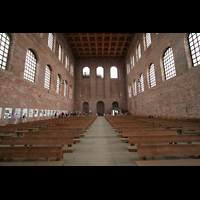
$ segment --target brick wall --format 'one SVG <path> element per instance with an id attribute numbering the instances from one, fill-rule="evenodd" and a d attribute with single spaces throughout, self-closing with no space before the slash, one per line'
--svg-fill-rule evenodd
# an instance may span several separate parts
<path id="1" fill-rule="evenodd" d="M 89 109 L 93 113 L 97 113 L 97 104 L 99 101 L 103 101 L 105 106 L 105 113 L 110 113 L 111 111 L 112 104 L 115 100 L 119 103 L 119 107 L 123 109 L 127 109 L 126 100 L 126 90 L 125 83 L 126 85 L 125 78 L 125 66 L 124 59 L 105 59 L 101 60 L 76 60 L 75 73 L 75 110 L 79 111 L 83 111 L 83 103 L 88 101 L 89 105 Z M 110 79 L 110 68 L 115 65 L 118 69 L 118 79 Z M 104 79 L 96 78 L 96 68 L 100 66 L 104 67 Z M 88 66 L 90 69 L 90 78 L 82 78 L 82 71 L 85 66 Z"/>
<path id="2" fill-rule="evenodd" d="M 133 52 L 135 56 L 135 67 L 133 67 L 128 75 L 126 75 L 126 88 L 128 85 L 133 83 L 134 79 L 138 79 L 141 73 L 143 73 L 144 79 L 144 92 L 139 93 L 137 85 L 137 96 L 129 98 L 127 97 L 128 105 L 128 109 L 133 113 L 143 114 L 162 115 L 172 116 L 195 117 L 200 117 L 200 90 L 199 86 L 200 78 L 200 66 L 192 67 L 192 62 L 189 48 L 187 38 L 187 34 L 181 33 L 161 33 L 157 34 L 153 33 L 151 35 L 152 42 L 150 46 L 145 50 L 144 43 L 144 33 L 140 33 L 135 35 L 133 42 L 126 57 L 125 62 L 132 57 Z M 162 69 L 162 58 L 165 51 L 169 46 L 173 48 L 174 59 L 175 63 L 176 72 L 176 76 L 168 80 L 164 80 Z M 156 79 L 156 85 L 153 90 L 148 87 L 148 83 L 147 70 L 151 63 L 154 63 Z M 138 42 L 140 42 L 142 51 L 142 57 L 136 62 L 136 46 Z"/>
<path id="3" fill-rule="evenodd" d="M 12 123 L 12 119 L 4 119 L 5 108 L 13 108 L 13 115 L 16 108 L 21 108 L 21 116 L 23 109 L 62 110 L 74 111 L 74 99 L 69 99 L 68 97 L 64 97 L 64 84 L 61 84 L 60 94 L 56 94 L 57 74 L 61 74 L 61 81 L 66 79 L 68 86 L 72 85 L 72 89 L 74 90 L 74 78 L 65 67 L 65 57 L 67 53 L 70 61 L 75 65 L 75 61 L 70 51 L 61 34 L 55 34 L 55 46 L 53 52 L 48 46 L 48 33 L 44 33 L 40 34 L 36 33 L 13 33 L 9 34 L 11 41 L 8 58 L 6 70 L 0 69 L 0 96 L 1 94 L 0 102 L 0 106 L 2 109 L 0 124 Z M 36 56 L 37 60 L 35 82 L 33 83 L 23 78 L 26 54 L 26 52 L 30 48 Z M 48 89 L 44 88 L 45 67 L 48 63 L 51 67 L 52 72 L 51 77 L 51 81 L 50 92 L 48 92 Z M 62 62 L 58 58 L 58 49 L 57 47 L 60 42 L 63 48 Z M 27 118 L 28 121 L 46 118 L 50 118 L 50 116 L 44 116 L 42 117 L 37 117 Z"/>

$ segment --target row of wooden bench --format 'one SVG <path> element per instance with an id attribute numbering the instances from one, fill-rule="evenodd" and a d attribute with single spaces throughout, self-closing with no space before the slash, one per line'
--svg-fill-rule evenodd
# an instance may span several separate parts
<path id="1" fill-rule="evenodd" d="M 88 116 L 86 117 L 75 118 L 69 121 L 64 118 L 51 120 L 51 122 L 44 127 L 36 127 L 40 129 L 38 130 L 34 129 L 34 131 L 30 131 L 26 129 L 24 129 L 17 135 L 10 137 L 2 137 L 1 141 L 1 145 L 11 145 L 9 146 L 0 147 L 0 157 L 1 161 L 3 161 L 6 157 L 8 161 L 13 158 L 45 158 L 46 161 L 50 161 L 50 158 L 57 158 L 57 161 L 45 162 L 4 162 L 0 162 L 0 166 L 7 166 L 9 165 L 14 166 L 19 165 L 30 166 L 28 165 L 35 166 L 53 166 L 64 165 L 63 159 L 64 157 L 64 153 L 73 153 L 75 149 L 72 145 L 77 142 L 81 142 L 80 136 L 85 136 L 83 134 L 90 125 L 96 118 L 96 116 Z M 18 132 L 20 124 L 16 124 L 17 130 L 17 134 Z M 28 127 L 33 126 L 29 124 Z M 21 146 L 15 146 L 19 144 Z M 58 144 L 60 146 L 54 146 Z M 7 126 L 9 130 L 9 125 Z"/>
<path id="2" fill-rule="evenodd" d="M 200 123 L 187 122 L 189 123 L 179 121 L 176 125 L 176 121 L 170 120 L 163 120 L 151 118 L 144 117 L 133 115 L 119 115 L 115 116 L 107 115 L 105 117 L 108 121 L 118 133 L 118 136 L 122 136 L 121 141 L 124 142 L 129 142 L 131 146 L 127 146 L 127 149 L 131 152 L 138 152 L 138 157 L 143 161 L 135 161 L 137 166 L 160 165 L 200 165 L 200 159 L 191 159 L 169 160 L 155 160 L 155 157 L 182 156 L 189 156 L 196 157 L 200 156 L 200 138 L 198 134 L 200 129 Z M 146 157 L 150 157 L 151 161 L 145 162 Z M 181 142 L 187 144 L 177 144 Z M 192 142 L 199 143 L 197 144 L 192 144 Z"/>

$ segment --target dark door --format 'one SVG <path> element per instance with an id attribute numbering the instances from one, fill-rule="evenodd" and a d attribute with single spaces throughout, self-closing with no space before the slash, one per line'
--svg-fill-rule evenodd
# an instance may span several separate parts
<path id="1" fill-rule="evenodd" d="M 100 101 L 97 103 L 97 111 L 98 115 L 103 116 L 103 115 L 105 111 L 103 110 L 105 110 L 104 107 L 104 102 Z"/>

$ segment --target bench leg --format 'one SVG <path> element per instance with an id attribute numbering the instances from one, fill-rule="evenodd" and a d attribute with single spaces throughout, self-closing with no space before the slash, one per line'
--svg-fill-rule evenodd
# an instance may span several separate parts
<path id="1" fill-rule="evenodd" d="M 48 162 L 50 161 L 49 158 L 45 158 L 45 161 Z"/>
<path id="2" fill-rule="evenodd" d="M 140 157 L 141 160 L 146 160 L 146 157 Z"/>

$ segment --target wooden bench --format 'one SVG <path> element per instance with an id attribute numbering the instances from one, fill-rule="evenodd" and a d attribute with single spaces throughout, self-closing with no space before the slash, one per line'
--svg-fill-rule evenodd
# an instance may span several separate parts
<path id="1" fill-rule="evenodd" d="M 173 144 L 171 143 L 177 144 L 179 142 L 185 142 L 189 144 L 191 144 L 193 142 L 200 142 L 200 137 L 197 135 L 151 135 L 141 136 L 137 135 L 135 136 L 129 136 L 129 142 L 131 145 L 132 146 L 127 146 L 127 148 L 129 151 L 130 152 L 137 152 L 137 146 L 133 146 L 133 145 L 138 144 L 138 145 L 142 144 L 155 143 L 168 143 Z"/>
<path id="2" fill-rule="evenodd" d="M 62 150 L 63 153 L 72 153 L 75 151 L 75 147 L 72 147 L 73 143 L 73 136 L 67 136 L 69 137 L 63 136 L 58 136 L 54 137 L 50 136 L 48 138 L 46 137 L 39 136 L 35 136 L 31 137 L 17 137 L 3 138 L 1 142 L 1 145 L 9 145 L 13 146 L 18 145 L 32 145 L 30 146 L 37 145 L 60 145 L 63 147 Z M 64 155 L 62 155 L 62 160 L 64 157 Z M 65 145 L 68 145 L 68 147 L 63 146 Z"/>
<path id="3" fill-rule="evenodd" d="M 62 155 L 62 146 L 33 146 L 31 147 L 0 147 L 0 160 L 2 161 L 4 161 L 5 158 L 9 159 L 18 158 L 45 158 L 46 162 L 45 165 L 48 166 L 50 166 L 55 165 L 55 163 L 56 162 L 51 163 L 50 158 L 57 158 L 57 162 L 60 162 L 56 164 L 57 165 L 61 166 L 65 165 L 63 161 L 58 161 L 61 159 Z M 13 162 L 8 162 L 8 164 L 13 166 L 16 165 L 14 164 L 22 166 L 27 164 L 24 162 L 17 163 Z M 39 166 L 40 164 L 43 165 L 45 164 L 43 162 L 33 162 L 32 165 L 34 165 Z M 7 165 L 7 163 L 3 162 L 3 165 L 1 161 L 0 164 L 0 165 L 4 166 Z"/>
<path id="4" fill-rule="evenodd" d="M 173 145 L 169 144 L 162 144 L 160 145 L 139 145 L 137 146 L 138 154 L 139 158 L 143 160 L 147 158 L 145 157 L 150 157 L 151 161 L 155 159 L 155 157 L 172 156 L 200 156 L 200 144 L 177 144 Z"/>
<path id="5" fill-rule="evenodd" d="M 138 161 L 135 161 L 136 166 L 200 166 L 200 159 L 181 159 L 179 160 L 152 160 L 140 161 L 142 160 Z"/>

